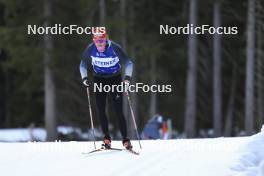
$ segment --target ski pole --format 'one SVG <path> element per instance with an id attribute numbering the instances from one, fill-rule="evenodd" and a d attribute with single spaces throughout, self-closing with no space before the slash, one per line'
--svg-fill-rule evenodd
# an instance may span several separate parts
<path id="1" fill-rule="evenodd" d="M 140 144 L 140 139 L 138 131 L 137 126 L 135 119 L 134 112 L 132 108 L 132 105 L 130 97 L 128 90 L 126 90 L 125 93 L 126 93 L 129 105 L 131 114 L 133 121 L 134 127 L 136 131 L 137 136 L 140 148 L 141 149 L 142 149 L 141 142 Z"/>
<path id="2" fill-rule="evenodd" d="M 96 149 L 95 139 L 94 128 L 92 114 L 91 104 L 90 99 L 90 94 L 89 87 L 87 87 L 87 92 L 88 100 L 88 104 L 89 108 L 90 118 L 92 130 L 94 142 L 94 148 Z"/>

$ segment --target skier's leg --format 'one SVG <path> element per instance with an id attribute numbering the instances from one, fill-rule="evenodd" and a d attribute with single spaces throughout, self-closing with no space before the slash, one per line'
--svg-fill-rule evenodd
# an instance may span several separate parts
<path id="1" fill-rule="evenodd" d="M 123 110 L 122 97 L 122 93 L 111 93 L 114 109 L 118 119 L 119 125 L 120 130 L 123 138 L 127 137 L 127 129 L 126 120 L 124 116 Z"/>
<path id="2" fill-rule="evenodd" d="M 126 138 L 127 136 L 127 127 L 126 120 L 124 116 L 123 109 L 123 99 L 122 92 L 118 92 L 116 89 L 115 91 L 111 92 L 111 96 L 114 109 L 118 119 L 120 131 L 123 138 Z M 112 84 L 115 85 L 119 85 L 121 82 L 121 75 L 119 76 L 113 77 Z"/>
<path id="3" fill-rule="evenodd" d="M 97 91 L 95 92 L 95 96 L 96 102 L 97 112 L 99 116 L 101 127 L 103 132 L 105 136 L 109 136 L 108 121 L 106 114 L 106 108 L 105 110 L 106 104 L 106 99 L 107 93 L 105 92 L 101 92 Z M 105 80 L 95 77 L 94 79 L 94 83 L 95 83 L 99 84 L 100 82 L 103 83 L 104 81 Z"/>

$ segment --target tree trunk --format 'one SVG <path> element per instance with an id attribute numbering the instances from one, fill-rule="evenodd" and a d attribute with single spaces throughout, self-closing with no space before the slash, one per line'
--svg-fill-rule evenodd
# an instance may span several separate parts
<path id="1" fill-rule="evenodd" d="M 100 13 L 99 11 L 100 15 L 99 13 L 100 17 L 100 25 L 105 26 L 105 21 L 106 11 L 105 0 L 99 0 L 99 5 Z"/>
<path id="2" fill-rule="evenodd" d="M 120 0 L 120 8 L 121 24 L 121 40 L 122 48 L 126 50 L 127 48 L 126 44 L 127 44 L 126 26 L 126 0 Z"/>
<path id="3" fill-rule="evenodd" d="M 253 133 L 254 129 L 254 62 L 255 42 L 255 0 L 248 0 L 248 11 L 247 32 L 247 53 L 246 74 L 245 95 L 245 128 L 247 135 L 249 135 Z"/>
<path id="4" fill-rule="evenodd" d="M 263 73 L 264 75 L 263 68 L 263 64 L 264 64 L 262 56 L 263 56 L 262 51 L 262 25 L 264 25 L 260 22 L 259 22 L 257 30 L 257 110 L 258 124 L 258 128 L 262 128 L 261 127 L 264 122 L 264 111 L 263 94 L 263 90 L 264 92 L 263 85 L 264 82 L 263 77 Z M 258 6 L 259 8 L 259 12 L 261 15 L 262 10 L 260 6 Z M 261 5 L 260 3 L 259 5 Z"/>
<path id="5" fill-rule="evenodd" d="M 196 82 L 197 76 L 196 78 L 197 62 L 197 38 L 196 34 L 190 34 L 188 40 L 188 64 L 189 66 L 187 75 L 186 92 L 186 104 L 185 119 L 185 123 L 184 127 L 185 131 L 187 137 L 195 137 L 196 133 Z M 197 22 L 196 16 L 197 18 L 197 0 L 190 0 L 190 12 L 189 23 L 194 25 L 195 27 Z"/>
<path id="6" fill-rule="evenodd" d="M 53 47 L 53 43 L 52 36 L 49 34 L 45 35 L 44 36 L 44 80 L 45 88 L 44 86 L 45 92 L 45 122 L 47 133 L 47 141 L 52 141 L 56 139 L 57 138 L 56 121 L 56 100 L 55 87 L 54 76 L 51 67 L 51 63 Z M 50 22 L 49 22 L 52 15 L 52 1 L 50 0 L 45 0 L 44 3 L 44 8 L 45 26 L 49 26 Z"/>
<path id="7" fill-rule="evenodd" d="M 222 105 L 221 90 L 222 92 L 221 85 L 221 39 L 221 35 L 217 34 L 214 34 L 213 39 L 213 88 L 213 122 L 214 132 L 214 136 L 217 137 L 221 136 L 222 132 Z M 220 4 L 218 0 L 215 0 L 214 5 L 214 27 L 218 28 L 221 24 L 220 13 Z"/>
<path id="8" fill-rule="evenodd" d="M 133 30 L 135 26 L 134 27 L 135 18 L 134 1 L 128 1 L 129 4 L 130 2 L 129 9 L 129 19 L 127 24 L 128 24 L 130 29 L 133 29 L 128 31 L 131 32 L 131 36 L 134 36 L 134 30 Z M 136 67 L 137 67 L 136 60 L 136 56 L 135 45 L 134 43 L 130 43 L 129 47 L 130 49 L 131 56 L 133 60 L 134 65 L 133 66 L 133 75 L 132 84 L 134 84 L 135 85 L 137 81 L 137 76 Z M 139 121 L 137 120 L 138 118 L 138 97 L 137 92 L 132 92 L 131 95 L 132 102 L 134 110 L 135 118 L 136 121 L 139 126 Z M 137 136 L 136 135 L 133 124 L 131 117 L 129 121 L 128 119 L 129 125 L 128 125 L 130 132 L 131 130 L 130 136 L 132 139 L 136 139 Z"/>
<path id="9" fill-rule="evenodd" d="M 151 92 L 150 99 L 149 117 L 152 118 L 157 112 L 157 93 L 155 92 Z M 155 55 L 151 55 L 153 56 L 149 59 L 151 59 L 150 63 L 151 62 L 150 66 L 151 68 L 150 67 L 151 73 L 151 85 L 157 84 L 156 83 L 156 59 Z"/>
<path id="10" fill-rule="evenodd" d="M 5 127 L 7 127 L 11 126 L 12 119 L 11 119 L 12 117 L 10 111 L 11 104 L 10 101 L 10 97 L 9 99 L 10 95 L 10 73 L 8 69 L 5 75 L 5 93 L 4 91 L 5 97 L 5 111 L 4 109 L 5 113 Z"/>
<path id="11" fill-rule="evenodd" d="M 120 29 L 121 45 L 122 47 L 126 52 L 127 48 L 127 41 L 126 24 L 126 2 L 127 4 L 126 0 L 120 0 L 120 7 L 119 11 L 121 19 L 119 20 L 121 21 L 120 25 Z M 129 130 L 132 130 L 132 123 L 133 123 L 130 116 L 130 113 L 128 105 L 128 101 L 126 101 L 127 97 L 124 93 L 123 98 L 123 111 L 125 116 L 127 120 L 127 125 Z M 132 136 L 134 135 L 133 133 Z"/>
<path id="12" fill-rule="evenodd" d="M 232 134 L 233 117 L 234 113 L 235 94 L 236 84 L 236 65 L 235 65 L 233 70 L 232 81 L 231 89 L 229 98 L 227 110 L 226 119 L 225 123 L 224 136 L 231 136 Z"/>

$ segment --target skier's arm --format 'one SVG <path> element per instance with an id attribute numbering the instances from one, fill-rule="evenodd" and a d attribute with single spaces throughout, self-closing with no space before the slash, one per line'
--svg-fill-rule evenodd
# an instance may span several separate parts
<path id="1" fill-rule="evenodd" d="M 83 59 L 82 59 L 80 63 L 79 69 L 80 69 L 81 78 L 83 79 L 88 77 L 87 70 L 87 60 Z"/>
<path id="2" fill-rule="evenodd" d="M 88 79 L 88 66 L 90 62 L 89 61 L 90 57 L 91 45 L 89 45 L 85 50 L 83 53 L 79 68 L 80 70 L 81 77 L 84 81 L 84 79 Z"/>
<path id="3" fill-rule="evenodd" d="M 125 80 L 129 80 L 130 81 L 132 76 L 133 70 L 133 63 L 128 57 L 121 47 L 117 44 L 113 42 L 113 44 L 112 42 L 114 48 L 118 55 L 120 59 L 122 59 L 124 67 L 125 67 Z"/>
<path id="4" fill-rule="evenodd" d="M 132 75 L 133 71 L 133 63 L 132 62 L 128 57 L 125 61 L 125 79 L 127 79 L 131 80 Z"/>

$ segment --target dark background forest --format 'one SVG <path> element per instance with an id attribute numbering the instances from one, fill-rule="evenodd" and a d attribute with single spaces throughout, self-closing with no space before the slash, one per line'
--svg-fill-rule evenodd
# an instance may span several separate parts
<path id="1" fill-rule="evenodd" d="M 77 0 L 73 1 L 57 0 L 0 0 L 0 128 L 27 128 L 31 126 L 47 128 L 48 140 L 57 139 L 56 126 L 63 125 L 77 127 L 86 130 L 90 128 L 89 113 L 85 88 L 83 87 L 79 71 L 79 65 L 82 53 L 91 40 L 91 35 L 27 35 L 27 25 L 34 24 L 41 26 L 59 24 L 66 26 L 73 24 L 81 26 L 105 26 L 110 39 L 120 44 L 135 63 L 133 82 L 141 82 L 147 84 L 172 84 L 172 93 L 132 93 L 132 102 L 140 132 L 145 124 L 154 114 L 159 113 L 172 121 L 172 128 L 187 137 L 201 137 L 200 131 L 213 129 L 213 136 L 236 136 L 242 134 L 250 135 L 259 130 L 264 121 L 264 77 L 263 41 L 264 21 L 264 3 L 260 0 L 243 0 L 239 1 L 219 0 L 169 0 L 165 1 L 159 0 Z M 209 34 L 199 35 L 160 35 L 159 30 L 161 24 L 173 26 L 185 26 L 189 24 L 219 26 L 238 26 L 238 35 L 213 35 Z M 127 104 L 124 108 L 130 130 L 132 136 L 133 128 Z M 108 107 L 109 117 L 114 126 L 118 130 L 115 116 Z M 95 127 L 99 124 L 94 111 Z M 94 108 L 94 98 L 92 104 Z"/>

